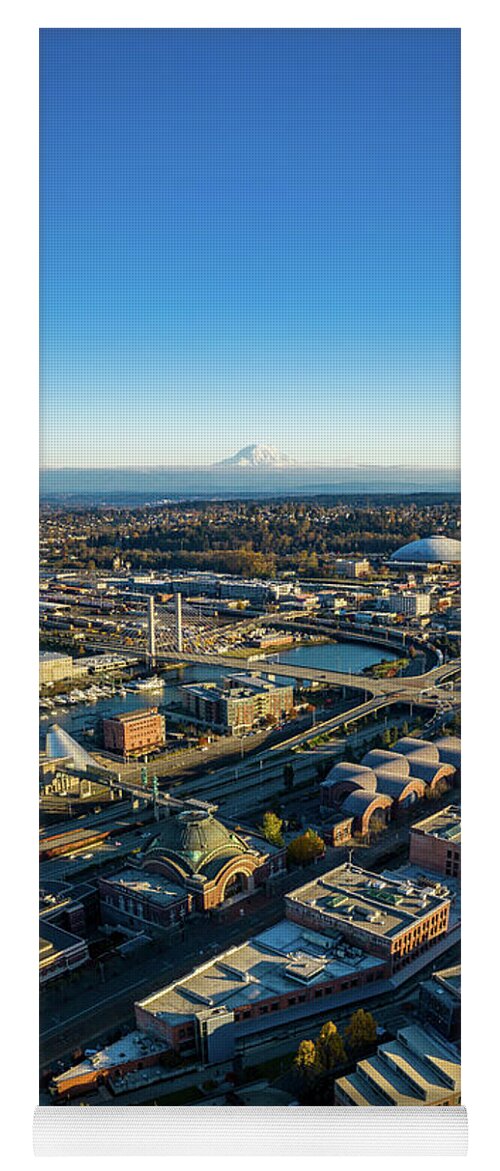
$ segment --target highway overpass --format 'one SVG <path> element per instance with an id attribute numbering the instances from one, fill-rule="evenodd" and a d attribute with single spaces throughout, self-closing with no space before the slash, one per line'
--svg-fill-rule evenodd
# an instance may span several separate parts
<path id="1" fill-rule="evenodd" d="M 372 696 L 392 695 L 397 692 L 411 693 L 414 699 L 420 690 L 433 687 L 459 673 L 461 660 L 457 658 L 418 675 L 412 676 L 408 675 L 385 678 L 374 678 L 367 675 L 335 671 L 287 662 L 272 662 L 269 658 L 241 657 L 212 653 L 177 652 L 179 651 L 157 651 L 155 656 L 156 666 L 160 668 L 162 663 L 178 663 L 219 667 L 234 673 L 254 671 L 267 675 L 293 678 L 297 681 L 327 683 L 333 686 L 356 689 Z M 86 645 L 94 649 L 108 652 L 112 649 L 118 653 L 141 653 L 120 645 L 87 641 Z"/>

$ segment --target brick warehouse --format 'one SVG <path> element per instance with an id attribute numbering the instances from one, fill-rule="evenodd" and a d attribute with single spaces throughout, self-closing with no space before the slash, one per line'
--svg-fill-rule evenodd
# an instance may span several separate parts
<path id="1" fill-rule="evenodd" d="M 136 755 L 141 755 L 147 752 L 165 745 L 165 717 L 158 712 L 158 708 L 152 707 L 145 710 L 138 710 L 102 720 L 104 746 L 106 750 L 117 753 L 125 758 Z"/>
<path id="2" fill-rule="evenodd" d="M 286 913 L 288 918 L 302 925 L 327 933 L 340 931 L 344 938 L 371 955 L 385 958 L 392 975 L 431 946 L 437 938 L 448 930 L 451 896 L 431 884 L 429 879 L 423 886 L 409 880 L 394 880 L 371 873 L 349 863 L 346 863 L 285 896 Z"/>
<path id="3" fill-rule="evenodd" d="M 414 824 L 410 831 L 410 862 L 423 868 L 450 878 L 460 879 L 461 865 L 461 810 L 455 806 L 448 807 Z"/>

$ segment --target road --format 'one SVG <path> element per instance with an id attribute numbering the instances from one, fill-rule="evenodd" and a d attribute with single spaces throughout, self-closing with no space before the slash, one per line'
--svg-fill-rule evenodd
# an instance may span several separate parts
<path id="1" fill-rule="evenodd" d="M 182 659 L 186 664 L 194 663 L 203 665 L 221 667 L 240 673 L 250 670 L 273 676 L 278 675 L 313 682 L 325 682 L 335 686 L 356 689 L 369 692 L 374 696 L 389 695 L 401 689 L 403 682 L 405 691 L 414 697 L 422 688 L 436 685 L 460 670 L 460 659 L 458 658 L 434 668 L 420 675 L 391 678 L 377 679 L 367 676 L 303 666 L 297 664 L 269 662 L 265 659 L 246 658 L 212 653 L 183 652 Z M 179 661 L 179 651 L 160 651 L 155 655 L 157 667 L 163 662 Z M 87 644 L 97 650 L 110 650 L 110 644 L 92 641 Z M 117 652 L 130 653 L 130 649 L 113 643 L 113 650 Z"/>

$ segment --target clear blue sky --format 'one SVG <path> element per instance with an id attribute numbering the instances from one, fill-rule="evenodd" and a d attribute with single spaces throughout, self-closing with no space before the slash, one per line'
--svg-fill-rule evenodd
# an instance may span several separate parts
<path id="1" fill-rule="evenodd" d="M 459 288 L 459 31 L 453 30 L 60 30 L 41 33 L 41 319 L 42 465 L 46 467 L 208 464 L 251 442 L 270 442 L 301 463 L 402 465 L 454 467 L 458 466 Z"/>

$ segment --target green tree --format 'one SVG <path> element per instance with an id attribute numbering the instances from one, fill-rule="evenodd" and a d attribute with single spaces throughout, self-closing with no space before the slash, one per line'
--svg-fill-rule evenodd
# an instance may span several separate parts
<path id="1" fill-rule="evenodd" d="M 337 1027 L 332 1021 L 328 1021 L 322 1027 L 316 1042 L 315 1051 L 315 1066 L 319 1075 L 329 1073 L 339 1065 L 346 1061 L 346 1053 L 342 1037 L 338 1031 Z"/>
<path id="2" fill-rule="evenodd" d="M 276 846 L 283 846 L 284 840 L 281 831 L 284 822 L 272 811 L 266 811 L 263 816 L 262 828 L 264 836 L 269 843 Z"/>
<path id="3" fill-rule="evenodd" d="M 287 851 L 287 861 L 292 865 L 308 865 L 324 854 L 325 848 L 325 844 L 322 838 L 312 829 L 308 829 L 303 834 L 292 840 L 289 845 Z"/>
<path id="4" fill-rule="evenodd" d="M 377 1027 L 376 1022 L 371 1013 L 361 1008 L 353 1013 L 345 1032 L 345 1036 L 349 1049 L 353 1052 L 362 1050 L 375 1043 L 377 1038 Z"/>

